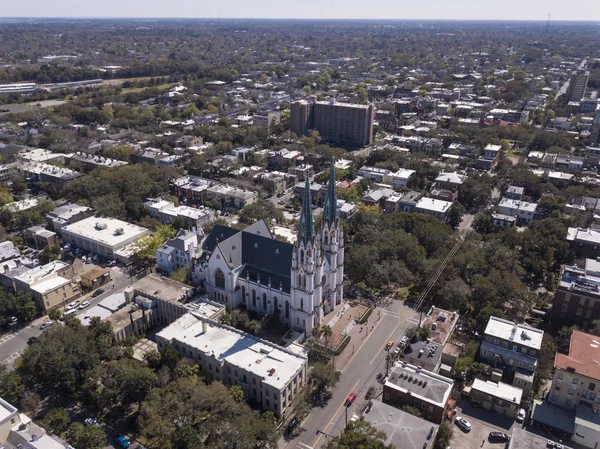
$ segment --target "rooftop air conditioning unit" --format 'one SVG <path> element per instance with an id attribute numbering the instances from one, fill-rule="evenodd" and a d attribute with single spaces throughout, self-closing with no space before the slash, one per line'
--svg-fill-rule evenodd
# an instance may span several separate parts
<path id="1" fill-rule="evenodd" d="M 115 234 L 118 235 L 123 235 L 124 233 L 124 229 L 122 228 L 118 228 L 115 230 Z"/>

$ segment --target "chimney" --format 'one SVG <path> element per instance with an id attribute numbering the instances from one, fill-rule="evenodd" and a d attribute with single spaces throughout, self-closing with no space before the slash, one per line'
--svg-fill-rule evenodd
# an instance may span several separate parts
<path id="1" fill-rule="evenodd" d="M 205 333 L 207 332 L 207 324 L 205 320 L 202 320 L 202 332 Z"/>

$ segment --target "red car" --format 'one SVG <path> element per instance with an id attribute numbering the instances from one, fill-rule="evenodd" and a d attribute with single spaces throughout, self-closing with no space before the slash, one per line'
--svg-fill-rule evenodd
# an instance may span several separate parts
<path id="1" fill-rule="evenodd" d="M 354 402 L 357 396 L 356 393 L 352 392 L 353 393 L 350 393 L 346 400 L 345 404 L 348 408 Z"/>

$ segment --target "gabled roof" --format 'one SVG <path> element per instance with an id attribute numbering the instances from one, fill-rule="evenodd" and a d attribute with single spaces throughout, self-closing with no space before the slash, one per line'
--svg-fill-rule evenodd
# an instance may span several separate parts
<path id="1" fill-rule="evenodd" d="M 220 243 L 225 240 L 239 232 L 241 232 L 233 228 L 217 224 L 213 228 L 205 240 L 203 244 L 203 249 L 210 252 L 213 252 L 217 244 L 217 239 Z"/>
<path id="2" fill-rule="evenodd" d="M 291 244 L 242 231 L 242 262 L 249 266 L 261 269 L 265 274 L 277 274 L 289 278 L 291 271 L 292 253 L 293 247 Z"/>

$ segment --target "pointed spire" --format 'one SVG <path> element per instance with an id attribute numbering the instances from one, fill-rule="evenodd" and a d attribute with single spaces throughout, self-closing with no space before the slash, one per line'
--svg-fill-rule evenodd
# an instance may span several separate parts
<path id="1" fill-rule="evenodd" d="M 337 202 L 336 184 L 335 169 L 335 163 L 333 158 L 331 162 L 330 172 L 323 214 L 323 218 L 324 222 L 335 223 L 338 217 Z"/>
<path id="2" fill-rule="evenodd" d="M 301 214 L 298 241 L 312 241 L 315 235 L 314 221 L 312 211 L 312 205 L 311 186 L 308 176 L 305 181 L 305 188 Z"/>

